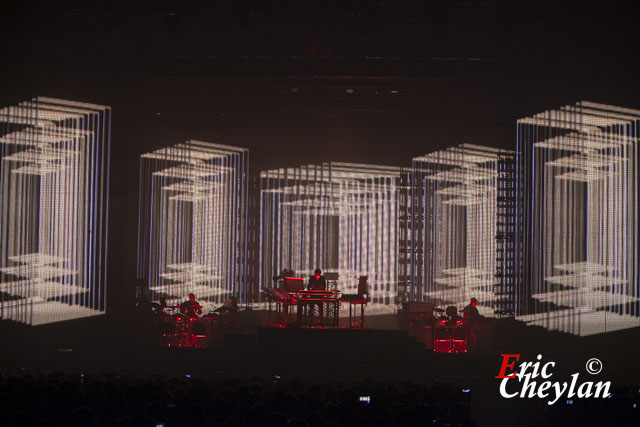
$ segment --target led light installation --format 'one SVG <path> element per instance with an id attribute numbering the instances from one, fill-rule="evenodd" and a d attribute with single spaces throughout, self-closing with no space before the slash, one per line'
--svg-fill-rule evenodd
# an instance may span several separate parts
<path id="1" fill-rule="evenodd" d="M 474 296 L 478 301 L 478 309 L 483 316 L 493 316 L 496 309 L 507 295 L 497 290 L 501 282 L 496 276 L 498 261 L 502 261 L 496 239 L 499 224 L 498 198 L 503 196 L 499 180 L 504 174 L 505 161 L 514 159 L 515 153 L 504 150 L 468 144 L 430 153 L 413 159 L 412 168 L 410 205 L 407 220 L 410 224 L 409 252 L 411 256 L 409 280 L 411 294 L 409 300 L 430 300 L 439 305 L 454 305 L 462 309 Z"/>
<path id="2" fill-rule="evenodd" d="M 40 97 L 0 110 L 1 135 L 0 143 L 0 318 L 32 325 L 37 325 L 96 315 L 105 313 L 109 152 L 111 112 L 110 107 L 50 98 Z"/>
<path id="3" fill-rule="evenodd" d="M 397 214 L 400 168 L 334 162 L 295 168 L 278 169 L 261 172 L 261 231 L 260 286 L 273 287 L 272 277 L 285 268 L 294 270 L 300 277 L 309 277 L 316 267 L 326 272 L 339 272 L 338 288 L 345 293 L 357 293 L 358 276 L 366 275 L 369 279 L 370 303 L 369 312 L 392 310 L 396 303 L 398 266 L 397 231 Z"/>
<path id="4" fill-rule="evenodd" d="M 139 223 L 138 277 L 147 284 L 151 301 L 163 298 L 170 304 L 185 301 L 189 293 L 194 293 L 200 301 L 219 302 L 233 295 L 243 301 L 246 297 L 247 222 L 248 168 L 249 157 L 247 149 L 197 141 L 189 141 L 141 155 Z"/>
<path id="5" fill-rule="evenodd" d="M 608 332 L 640 325 L 638 249 L 638 130 L 640 111 L 590 102 L 579 102 L 574 106 L 566 106 L 518 120 L 519 167 L 523 170 L 520 193 L 527 196 L 523 199 L 523 246 L 525 263 L 522 267 L 519 287 L 523 289 L 522 320 L 551 329 L 582 335 Z"/>

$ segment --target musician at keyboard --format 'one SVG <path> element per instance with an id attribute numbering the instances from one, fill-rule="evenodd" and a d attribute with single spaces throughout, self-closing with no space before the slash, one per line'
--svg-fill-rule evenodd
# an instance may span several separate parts
<path id="1" fill-rule="evenodd" d="M 326 280 L 322 273 L 320 269 L 316 269 L 313 276 L 310 276 L 308 283 L 307 290 L 326 290 Z"/>
<path id="2" fill-rule="evenodd" d="M 327 285 L 326 280 L 324 276 L 322 276 L 322 272 L 319 268 L 314 271 L 314 275 L 309 278 L 307 286 L 307 290 L 311 291 L 316 290 L 326 290 Z M 317 324 L 318 322 L 321 326 L 323 322 L 323 304 L 320 302 L 312 302 L 308 304 L 308 319 L 310 324 L 313 324 L 316 310 L 314 310 L 317 308 L 318 317 L 317 315 Z"/>

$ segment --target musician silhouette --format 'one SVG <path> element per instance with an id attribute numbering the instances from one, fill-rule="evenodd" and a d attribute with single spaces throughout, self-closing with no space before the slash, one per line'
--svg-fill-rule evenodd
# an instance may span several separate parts
<path id="1" fill-rule="evenodd" d="M 463 310 L 464 320 L 465 325 L 467 333 L 467 343 L 469 351 L 473 351 L 477 350 L 478 337 L 477 326 L 482 316 L 479 313 L 477 306 L 477 298 L 471 298 L 469 305 L 465 306 Z"/>
<path id="2" fill-rule="evenodd" d="M 196 299 L 194 294 L 190 293 L 188 297 L 189 299 L 183 302 L 180 306 L 181 312 L 188 317 L 198 317 L 198 315 L 202 314 L 202 307 Z"/>
<path id="3" fill-rule="evenodd" d="M 313 276 L 310 276 L 308 283 L 307 290 L 325 290 L 327 285 L 326 280 L 324 276 L 322 276 L 322 272 L 320 269 L 316 269 Z"/>
<path id="4" fill-rule="evenodd" d="M 319 268 L 314 271 L 314 275 L 310 276 L 307 286 L 307 290 L 311 291 L 315 291 L 326 290 L 327 285 L 326 280 L 324 276 L 322 276 L 322 272 Z M 308 319 L 310 324 L 313 325 L 315 314 L 315 308 L 317 307 L 318 316 L 317 317 L 317 321 L 321 326 L 323 322 L 323 304 L 320 302 L 310 302 L 308 305 Z"/>

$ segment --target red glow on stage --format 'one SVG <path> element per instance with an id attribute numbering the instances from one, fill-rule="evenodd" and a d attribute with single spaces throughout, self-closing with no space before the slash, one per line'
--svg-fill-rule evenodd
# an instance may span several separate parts
<path id="1" fill-rule="evenodd" d="M 434 352 L 441 353 L 465 353 L 469 350 L 467 350 L 466 340 L 462 339 L 434 339 Z"/>

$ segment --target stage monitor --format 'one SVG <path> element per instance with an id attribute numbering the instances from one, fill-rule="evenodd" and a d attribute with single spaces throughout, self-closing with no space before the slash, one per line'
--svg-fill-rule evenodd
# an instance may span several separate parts
<path id="1" fill-rule="evenodd" d="M 304 278 L 285 277 L 282 282 L 283 286 L 283 289 L 287 292 L 296 292 L 304 289 Z"/>
<path id="2" fill-rule="evenodd" d="M 327 281 L 337 281 L 339 278 L 339 273 L 337 272 L 326 272 L 325 271 L 324 276 Z"/>

